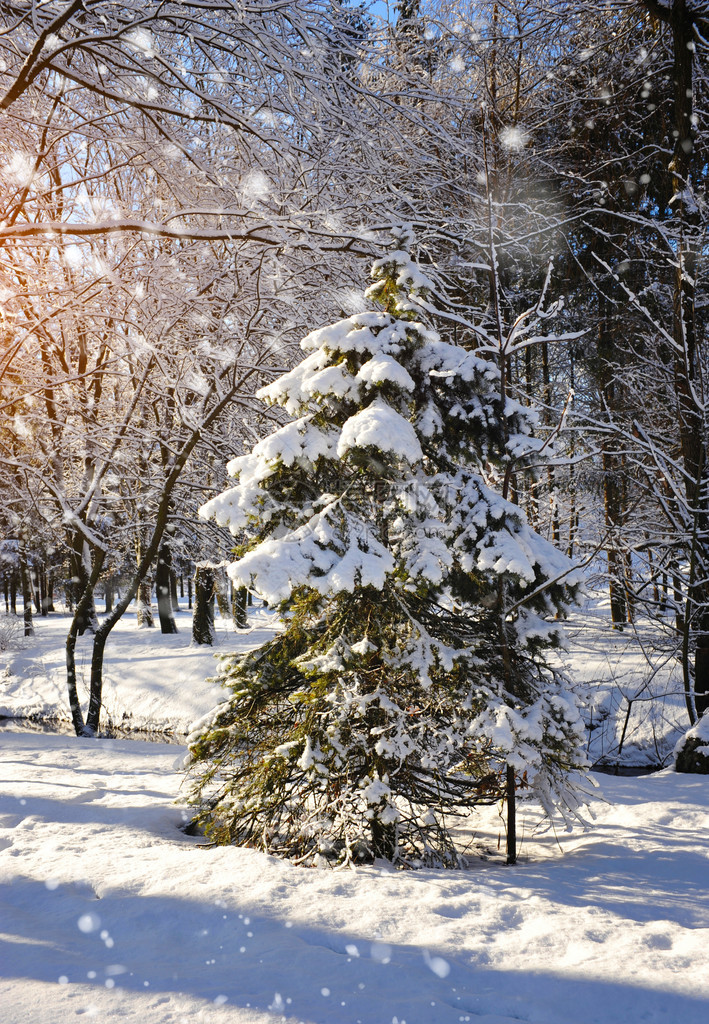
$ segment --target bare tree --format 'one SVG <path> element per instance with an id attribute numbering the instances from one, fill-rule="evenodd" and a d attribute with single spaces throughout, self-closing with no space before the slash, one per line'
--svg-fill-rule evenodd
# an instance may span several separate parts
<path id="1" fill-rule="evenodd" d="M 337 11 L 322 3 L 200 4 L 88 3 L 2 3 L 0 102 L 5 131 L 0 256 L 7 316 L 2 368 L 6 385 L 22 380 L 20 391 L 5 392 L 3 464 L 21 483 L 22 498 L 64 534 L 71 561 L 74 616 L 67 640 L 67 676 L 75 731 L 95 735 L 100 721 L 103 654 L 107 636 L 142 584 L 160 550 L 185 469 L 229 405 L 238 400 L 247 414 L 255 377 L 271 364 L 282 366 L 289 337 L 302 327 L 295 313 L 306 273 L 325 281 L 323 252 L 338 253 L 352 244 L 327 222 L 318 196 L 334 191 L 315 179 L 324 131 L 342 133 L 342 84 L 334 81 Z M 102 572 L 134 547 L 135 571 L 118 602 L 99 626 L 93 593 Z M 76 685 L 74 650 L 78 633 L 94 631 L 89 710 L 85 721 Z"/>

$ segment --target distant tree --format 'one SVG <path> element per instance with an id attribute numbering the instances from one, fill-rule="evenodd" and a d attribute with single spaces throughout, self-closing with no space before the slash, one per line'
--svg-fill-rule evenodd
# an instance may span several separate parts
<path id="1" fill-rule="evenodd" d="M 432 283 L 410 257 L 405 231 L 397 249 L 375 262 L 368 297 L 380 307 L 315 331 L 304 340 L 305 360 L 259 393 L 295 418 L 229 465 L 237 484 L 205 505 L 202 514 L 249 537 L 228 574 L 280 609 L 284 628 L 271 641 L 248 655 L 223 659 L 221 675 L 231 695 L 205 718 L 189 743 L 194 800 L 200 804 L 199 819 L 212 841 L 242 843 L 305 861 L 323 857 L 341 862 L 381 857 L 406 865 L 460 863 L 452 826 L 467 807 L 503 796 L 510 775 L 538 797 L 547 810 L 573 811 L 578 801 L 574 771 L 584 761 L 578 709 L 562 673 L 547 663 L 544 652 L 559 641 L 558 615 L 579 584 L 570 561 L 529 527 L 522 512 L 490 484 L 502 486 L 508 464 L 537 457 L 541 442 L 530 436 L 534 415 L 505 395 L 502 373 L 494 361 L 444 342 L 426 322 L 434 315 Z"/>

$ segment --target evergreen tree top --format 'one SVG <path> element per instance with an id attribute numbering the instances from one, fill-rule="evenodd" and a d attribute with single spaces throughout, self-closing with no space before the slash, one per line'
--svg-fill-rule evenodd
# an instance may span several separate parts
<path id="1" fill-rule="evenodd" d="M 252 538 L 231 574 L 272 602 L 287 601 L 295 589 L 308 584 L 321 594 L 352 590 L 361 583 L 381 588 L 392 573 L 407 572 L 411 589 L 422 584 L 448 588 L 458 573 L 478 572 L 509 576 L 517 593 L 539 587 L 544 579 L 566 578 L 564 584 L 542 590 L 533 613 L 557 612 L 563 595 L 579 583 L 562 554 L 530 529 L 520 511 L 490 488 L 509 460 L 534 454 L 542 444 L 532 433 L 536 413 L 509 399 L 502 405 L 499 367 L 490 359 L 444 341 L 427 322 L 435 285 L 401 247 L 374 262 L 372 272 L 375 282 L 365 293 L 387 308 L 364 311 L 311 332 L 300 344 L 306 355 L 296 367 L 259 391 L 259 397 L 296 417 L 227 465 L 237 484 L 202 507 L 201 514 Z M 545 624 L 547 636 L 558 631 L 552 623 Z"/>

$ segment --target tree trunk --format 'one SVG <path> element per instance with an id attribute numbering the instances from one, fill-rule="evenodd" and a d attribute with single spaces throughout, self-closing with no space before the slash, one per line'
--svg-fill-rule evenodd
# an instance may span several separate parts
<path id="1" fill-rule="evenodd" d="M 561 531 L 559 509 L 556 491 L 556 481 L 554 467 L 550 465 L 547 469 L 547 474 L 553 542 L 556 547 L 561 548 Z M 542 377 L 544 404 L 542 412 L 542 421 L 548 428 L 551 422 L 552 394 L 550 376 L 548 350 L 548 344 L 545 340 L 541 345 Z"/>
<path id="2" fill-rule="evenodd" d="M 606 550 L 608 565 L 608 578 L 611 614 L 611 620 L 614 628 L 622 629 L 626 622 L 628 613 L 626 597 L 624 558 L 618 544 L 618 536 L 622 522 L 622 510 L 620 500 L 620 490 L 617 485 L 613 460 L 610 452 L 603 451 L 605 527 L 607 531 Z"/>
<path id="3" fill-rule="evenodd" d="M 602 456 L 606 542 L 611 619 L 614 628 L 622 629 L 627 621 L 627 609 L 625 578 L 625 564 L 620 542 L 624 520 L 623 491 L 621 484 L 621 462 L 618 450 L 621 442 L 618 436 L 617 414 L 622 413 L 622 397 L 618 392 L 616 376 L 619 358 L 616 336 L 618 322 L 612 318 L 610 301 L 602 292 L 599 296 L 598 377 L 601 404 L 604 414 L 611 428 L 602 445 Z"/>
<path id="4" fill-rule="evenodd" d="M 222 569 L 220 572 L 215 584 L 215 596 L 217 605 L 221 619 L 226 620 L 233 615 L 233 609 L 228 594 L 229 582 Z"/>
<path id="5" fill-rule="evenodd" d="M 194 643 L 212 645 L 215 638 L 214 615 L 214 599 L 215 587 L 214 572 L 212 568 L 207 566 L 197 566 L 194 579 L 195 591 L 192 637 Z"/>
<path id="6" fill-rule="evenodd" d="M 30 575 L 32 591 L 35 607 L 35 611 L 37 615 L 42 615 L 42 571 L 40 567 L 35 566 L 31 571 Z"/>
<path id="7" fill-rule="evenodd" d="M 172 592 L 172 556 L 170 546 L 164 542 L 159 551 L 156 572 L 156 585 L 158 612 L 161 630 L 162 634 L 174 634 L 178 632 L 173 613 Z"/>
<path id="8" fill-rule="evenodd" d="M 70 564 L 72 575 L 70 583 L 71 593 L 71 604 L 77 608 L 81 606 L 83 610 L 81 619 L 78 624 L 78 636 L 87 633 L 94 633 L 98 627 L 98 619 L 93 597 L 93 588 L 90 589 L 91 597 L 90 601 L 86 604 L 81 600 L 87 589 L 90 573 L 90 554 L 82 533 L 77 532 L 71 538 L 72 548 L 70 556 Z"/>
<path id="9" fill-rule="evenodd" d="M 32 617 L 32 595 L 31 574 L 28 562 L 25 539 L 21 539 L 19 547 L 19 552 L 20 574 L 22 587 L 23 607 L 24 633 L 26 637 L 32 636 L 34 632 Z"/>
<path id="10" fill-rule="evenodd" d="M 75 616 L 66 638 L 65 648 L 67 685 L 73 727 L 77 736 L 85 735 L 85 725 L 78 690 L 76 671 L 75 650 L 77 633 Z"/>
<path id="11" fill-rule="evenodd" d="M 46 573 L 46 600 L 47 614 L 55 611 L 54 600 L 54 589 L 55 583 L 54 570 L 52 569 Z"/>
<path id="12" fill-rule="evenodd" d="M 235 626 L 240 629 L 248 628 L 248 616 L 247 612 L 248 592 L 247 588 L 236 588 L 232 586 L 232 614 Z"/>
<path id="13" fill-rule="evenodd" d="M 97 736 L 99 729 L 102 706 L 102 675 L 105 647 L 111 626 L 107 628 L 108 618 L 96 632 L 93 642 L 91 669 L 89 705 L 86 722 L 87 729 L 92 736 Z"/>
<path id="14" fill-rule="evenodd" d="M 370 828 L 372 845 L 372 853 L 375 858 L 381 858 L 389 861 L 393 861 L 396 851 L 396 826 L 394 823 L 384 824 L 377 818 L 373 818 Z"/>
<path id="15" fill-rule="evenodd" d="M 144 581 L 139 584 L 137 595 L 136 610 L 137 623 L 139 628 L 152 628 L 154 625 L 154 620 L 152 608 L 152 583 L 149 581 Z"/>
<path id="16" fill-rule="evenodd" d="M 687 626 L 696 638 L 694 665 L 694 703 L 698 715 L 709 706 L 709 493 L 709 479 L 707 475 L 706 423 L 701 401 L 702 386 L 695 312 L 695 283 L 700 252 L 704 242 L 699 210 L 692 194 L 694 172 L 695 128 L 693 117 L 694 54 L 696 49 L 695 18 L 702 17 L 701 6 L 690 11 L 686 0 L 675 0 L 666 13 L 673 35 L 674 126 L 675 143 L 672 162 L 673 212 L 678 228 L 673 316 L 673 336 L 675 343 L 675 384 L 677 393 L 681 444 L 687 484 L 687 505 L 693 520 L 693 544 L 694 582 L 687 594 Z"/>
<path id="17" fill-rule="evenodd" d="M 701 717 L 709 708 L 709 631 L 699 634 L 695 655 L 694 704 L 697 717 Z"/>
<path id="18" fill-rule="evenodd" d="M 96 554 L 91 574 L 87 581 L 85 590 L 76 605 L 68 633 L 65 648 L 67 684 L 72 721 L 77 736 L 93 737 L 95 733 L 84 720 L 80 699 L 78 693 L 75 658 L 76 639 L 80 632 L 80 626 L 86 620 L 87 610 L 94 606 L 94 590 L 99 578 L 105 557 L 105 551 L 98 550 Z M 104 624 L 110 620 L 105 620 Z"/>

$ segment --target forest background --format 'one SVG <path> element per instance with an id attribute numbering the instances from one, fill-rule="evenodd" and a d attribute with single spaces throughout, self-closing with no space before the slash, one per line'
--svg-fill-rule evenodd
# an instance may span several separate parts
<path id="1" fill-rule="evenodd" d="M 619 631 L 649 617 L 682 669 L 689 721 L 709 704 L 709 483 L 706 462 L 706 139 L 709 8 L 698 0 L 617 0 L 613 2 L 378 3 L 356 7 L 317 0 L 213 3 L 0 2 L 0 316 L 0 556 L 7 612 L 22 594 L 26 633 L 62 590 L 74 613 L 67 639 L 67 674 L 76 731 L 84 728 L 72 656 L 78 634 L 93 634 L 92 697 L 86 723 L 98 729 L 104 648 L 110 632 L 137 595 L 140 621 L 150 625 L 155 584 L 162 631 L 172 632 L 176 580 L 197 578 L 208 596 L 234 541 L 227 532 L 197 519 L 197 508 L 224 486 L 224 465 L 275 426 L 254 392 L 296 362 L 300 338 L 321 324 L 357 311 L 370 264 L 397 224 L 411 225 L 419 261 L 438 288 L 439 330 L 447 339 L 498 361 L 512 397 L 542 408 L 540 432 L 557 453 L 541 474 L 509 466 L 510 492 L 537 529 L 591 569 L 608 592 L 610 620 Z M 95 611 L 99 596 L 107 602 L 101 622 Z M 526 330 L 542 316 L 549 330 Z M 232 595 L 237 620 L 243 595 Z"/>

